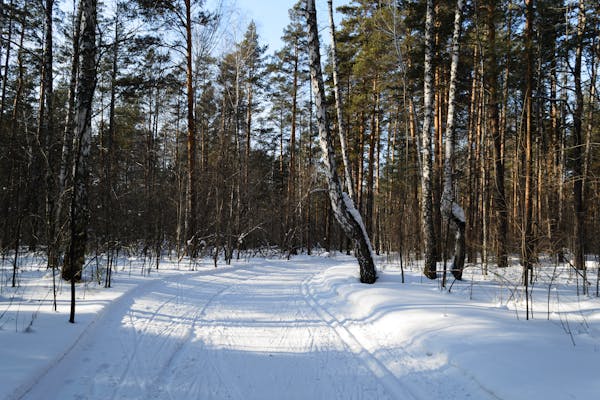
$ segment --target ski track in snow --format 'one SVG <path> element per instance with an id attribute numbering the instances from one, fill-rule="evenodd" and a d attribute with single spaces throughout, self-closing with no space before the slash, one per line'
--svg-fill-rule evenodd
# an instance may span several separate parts
<path id="1" fill-rule="evenodd" d="M 405 346 L 390 348 L 367 337 L 365 326 L 378 316 L 372 315 L 361 322 L 346 319 L 342 316 L 337 316 L 320 303 L 311 283 L 316 279 L 314 275 L 305 279 L 302 283 L 302 289 L 307 300 L 324 321 L 335 330 L 339 337 L 347 346 L 348 350 L 356 354 L 381 381 L 393 398 L 398 399 L 435 399 L 449 398 L 500 399 L 499 397 L 465 370 L 450 362 L 441 369 L 430 368 L 428 358 L 434 355 L 428 352 L 422 356 L 415 355 Z M 388 365 L 400 365 L 407 373 L 404 380 L 397 377 Z M 428 335 L 431 331 L 424 330 L 423 335 Z M 445 382 L 442 386 L 431 382 Z"/>
<path id="2" fill-rule="evenodd" d="M 90 286 L 90 295 L 82 301 L 77 325 L 65 324 L 57 313 L 32 314 L 38 328 L 28 332 L 15 315 L 7 319 L 23 332 L 0 331 L 7 339 L 3 351 L 1 398 L 12 399 L 312 399 L 398 399 L 402 400 L 595 398 L 600 387 L 594 375 L 597 360 L 600 313 L 595 297 L 568 296 L 569 290 L 561 288 L 562 303 L 552 304 L 552 321 L 519 321 L 508 308 L 497 305 L 499 287 L 483 285 L 473 296 L 473 286 L 459 285 L 452 294 L 440 292 L 437 286 L 414 275 L 401 287 L 399 271 L 382 271 L 377 286 L 359 284 L 354 259 L 298 256 L 291 261 L 276 259 L 256 259 L 241 261 L 234 267 L 207 268 L 194 272 L 165 269 L 150 279 L 124 278 L 112 292 Z M 34 274 L 27 294 L 16 305 L 29 308 L 22 313 L 37 313 L 48 286 L 39 283 Z"/>
<path id="3" fill-rule="evenodd" d="M 447 363 L 440 369 L 426 369 L 427 357 L 412 354 L 404 348 L 387 348 L 370 339 L 366 325 L 345 318 L 328 309 L 313 286 L 315 280 L 329 265 L 276 262 L 265 261 L 262 265 L 253 264 L 232 268 L 223 268 L 158 279 L 139 286 L 106 307 L 80 338 L 39 380 L 23 391 L 19 399 L 303 399 L 430 399 L 432 382 L 445 382 L 435 391 L 438 398 L 457 398 L 498 399 L 494 394 L 458 367 Z M 398 377 L 398 367 L 409 371 Z"/>
<path id="4" fill-rule="evenodd" d="M 18 398 L 27 399 L 57 398 L 66 399 L 178 399 L 186 398 L 217 399 L 256 399 L 305 398 L 308 393 L 313 398 L 342 399 L 383 399 L 394 398 L 362 358 L 353 353 L 337 332 L 306 297 L 302 283 L 323 269 L 313 267 L 306 268 L 291 264 L 282 266 L 281 262 L 270 264 L 266 260 L 265 265 L 236 268 L 226 268 L 160 279 L 137 287 L 104 309 L 98 319 L 87 328 L 81 338 L 39 379 Z"/>

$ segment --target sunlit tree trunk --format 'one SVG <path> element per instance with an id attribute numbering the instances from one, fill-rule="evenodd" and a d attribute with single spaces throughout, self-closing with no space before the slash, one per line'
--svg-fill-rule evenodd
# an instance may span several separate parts
<path id="1" fill-rule="evenodd" d="M 433 217 L 432 190 L 432 146 L 433 124 L 433 70 L 432 66 L 433 50 L 433 0 L 427 0 L 427 5 L 425 27 L 425 48 L 424 71 L 424 117 L 421 140 L 421 211 L 424 251 L 424 268 L 423 272 L 425 276 L 431 279 L 436 279 L 437 275 L 436 268 Z"/>
<path id="2" fill-rule="evenodd" d="M 316 13 L 314 0 L 306 0 L 306 10 L 308 30 L 308 46 L 311 80 L 314 96 L 317 122 L 319 130 L 319 136 L 325 173 L 328 184 L 328 192 L 333 212 L 344 233 L 355 242 L 356 254 L 360 268 L 360 281 L 364 283 L 374 283 L 377 277 L 373 257 L 371 244 L 360 215 L 354 206 L 352 199 L 342 191 L 342 186 L 337 172 L 336 159 L 329 124 L 325 101 L 325 93 L 321 65 Z"/>
<path id="3" fill-rule="evenodd" d="M 455 117 L 456 87 L 458 63 L 459 59 L 462 14 L 464 5 L 464 0 L 458 0 L 455 13 L 454 26 L 452 41 L 450 78 L 448 102 L 448 112 L 445 136 L 446 135 L 444 165 L 444 184 L 441 202 L 441 212 L 446 229 L 454 231 L 456 235 L 454 243 L 454 254 L 451 264 L 451 271 L 456 279 L 461 279 L 464 266 L 465 254 L 465 227 L 466 221 L 464 211 L 456 201 L 453 184 L 454 149 L 455 141 L 455 125 L 454 121 Z"/>
<path id="4" fill-rule="evenodd" d="M 331 53 L 332 73 L 336 112 L 337 116 L 339 137 L 344 167 L 345 185 L 351 198 L 355 201 L 354 186 L 352 179 L 351 165 L 349 160 L 347 146 L 345 121 L 343 117 L 341 92 L 339 85 L 339 75 L 337 61 L 337 45 L 335 31 L 335 25 L 333 15 L 333 9 L 332 0 L 328 0 L 328 4 L 331 44 Z"/>

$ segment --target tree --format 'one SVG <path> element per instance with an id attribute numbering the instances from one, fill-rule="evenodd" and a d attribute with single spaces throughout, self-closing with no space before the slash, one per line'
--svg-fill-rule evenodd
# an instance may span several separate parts
<path id="1" fill-rule="evenodd" d="M 583 174 L 584 154 L 584 145 L 582 124 L 584 101 L 582 87 L 582 60 L 584 35 L 586 23 L 585 3 L 584 0 L 579 0 L 576 34 L 575 65 L 573 70 L 575 95 L 575 106 L 573 112 L 573 203 L 575 218 L 573 226 L 574 230 L 573 236 L 574 256 L 574 266 L 579 270 L 585 270 L 585 228 L 584 224 L 585 220 L 585 210 L 583 200 L 583 194 L 584 188 L 583 183 L 585 178 Z"/>
<path id="2" fill-rule="evenodd" d="M 496 34 L 495 19 L 496 12 L 495 8 L 496 0 L 488 0 L 485 5 L 486 9 L 487 45 L 487 55 L 484 70 L 484 80 L 486 89 L 488 93 L 487 110 L 487 117 L 489 126 L 490 134 L 493 140 L 494 173 L 494 199 L 497 248 L 497 263 L 499 267 L 508 267 L 507 248 L 508 220 L 507 202 L 506 199 L 504 177 L 505 173 L 504 166 L 503 153 L 502 149 L 504 148 L 503 137 L 500 130 L 498 88 L 498 76 L 496 52 Z"/>
<path id="3" fill-rule="evenodd" d="M 197 245 L 199 205 L 198 200 L 198 170 L 196 165 L 197 157 L 196 152 L 197 146 L 195 114 L 194 110 L 195 98 L 194 75 L 193 64 L 194 60 L 193 33 L 193 27 L 197 24 L 213 28 L 209 23 L 217 18 L 201 9 L 205 0 L 180 0 L 174 1 L 162 0 L 158 1 L 146 0 L 137 0 L 147 19 L 162 19 L 168 29 L 178 32 L 186 45 L 175 44 L 184 55 L 186 80 L 185 87 L 187 109 L 186 113 L 187 127 L 186 143 L 187 155 L 187 179 L 185 231 L 186 250 L 188 254 L 194 258 L 197 254 Z"/>
<path id="4" fill-rule="evenodd" d="M 279 100 L 284 103 L 280 112 L 281 121 L 280 150 L 280 171 L 285 197 L 281 203 L 282 211 L 281 237 L 278 242 L 281 243 L 282 249 L 290 254 L 297 251 L 300 227 L 300 218 L 297 205 L 301 202 L 298 191 L 298 135 L 300 114 L 302 110 L 301 101 L 301 92 L 306 80 L 306 54 L 302 49 L 306 48 L 306 35 L 301 8 L 303 1 L 299 0 L 288 12 L 291 21 L 284 29 L 282 39 L 284 43 L 283 48 L 276 52 L 271 68 L 275 79 L 276 91 L 282 94 Z M 284 153 L 284 133 L 289 126 L 289 144 L 287 148 L 287 170 L 285 170 Z M 285 176 L 287 172 L 287 180 Z"/>
<path id="5" fill-rule="evenodd" d="M 450 235 L 450 229 L 456 232 L 454 248 L 454 255 L 451 262 L 451 271 L 456 279 L 462 279 L 462 272 L 464 267 L 465 253 L 465 225 L 466 223 L 464 211 L 456 201 L 456 197 L 454 194 L 453 173 L 455 146 L 455 116 L 457 71 L 458 67 L 462 18 L 464 4 L 464 0 L 458 0 L 456 7 L 454 25 L 454 31 L 452 39 L 451 61 L 448 106 L 448 115 L 446 124 L 444 170 L 444 188 L 441 201 L 441 211 L 443 218 L 444 224 L 448 230 L 447 235 Z"/>
<path id="6" fill-rule="evenodd" d="M 54 224 L 58 230 L 56 239 L 60 247 L 64 235 L 62 227 L 63 209 L 70 208 L 66 189 L 72 181 L 72 172 L 73 142 L 75 128 L 74 124 L 75 114 L 77 83 L 77 77 L 79 72 L 80 54 L 80 47 L 81 25 L 83 9 L 79 1 L 77 2 L 72 29 L 72 50 L 69 75 L 69 79 L 63 136 L 60 162 L 57 183 L 57 199 L 54 211 Z M 70 275 L 67 264 L 63 263 L 61 274 L 65 279 L 69 279 Z"/>
<path id="7" fill-rule="evenodd" d="M 433 53 L 433 0 L 427 0 L 426 4 L 425 35 L 424 82 L 424 89 L 423 93 L 424 101 L 424 116 L 421 139 L 421 212 L 424 248 L 424 275 L 430 279 L 437 279 L 436 265 L 433 221 L 432 186 L 432 156 L 431 152 L 432 148 L 433 123 L 433 89 L 432 85 L 433 75 L 432 63 Z"/>
<path id="8" fill-rule="evenodd" d="M 69 251 L 65 260 L 65 267 L 63 277 L 71 282 L 71 309 L 69 322 L 74 323 L 75 313 L 75 282 L 80 280 L 85 259 L 89 213 L 88 187 L 89 183 L 89 159 L 92 134 L 91 122 L 92 116 L 92 104 L 96 82 L 96 0 L 80 0 L 80 6 L 82 10 L 81 40 L 81 61 L 77 89 L 75 118 L 76 124 L 75 134 L 76 142 L 74 158 L 73 184 L 74 188 L 71 205 L 71 226 Z"/>
<path id="9" fill-rule="evenodd" d="M 311 83 L 313 89 L 320 143 L 331 205 L 334 214 L 344 233 L 355 242 L 358 262 L 360 267 L 360 282 L 372 284 L 377 278 L 370 241 L 360 215 L 354 206 L 352 199 L 342 191 L 342 185 L 339 179 L 327 112 L 325 102 L 325 93 L 321 69 L 320 50 L 315 5 L 314 0 L 306 0 L 306 14 L 308 30 L 308 43 L 309 61 L 311 76 Z"/>
<path id="10" fill-rule="evenodd" d="M 328 8 L 330 29 L 331 47 L 331 55 L 332 73 L 335 101 L 335 105 L 338 124 L 338 131 L 344 170 L 345 181 L 349 196 L 355 201 L 356 197 L 354 193 L 354 187 L 347 146 L 345 121 L 343 116 L 342 101 L 339 79 L 339 75 L 337 63 L 337 44 L 334 19 L 333 14 L 333 9 L 332 0 L 328 0 Z"/>

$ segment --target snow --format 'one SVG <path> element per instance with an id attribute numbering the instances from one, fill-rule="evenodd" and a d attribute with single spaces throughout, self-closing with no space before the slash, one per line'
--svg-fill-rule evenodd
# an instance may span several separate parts
<path id="1" fill-rule="evenodd" d="M 464 211 L 457 203 L 453 202 L 452 205 L 452 215 L 462 223 L 466 223 L 466 219 Z"/>
<path id="2" fill-rule="evenodd" d="M 366 241 L 372 259 L 375 261 L 375 254 L 372 247 L 367 231 L 362 218 L 359 212 L 356 208 L 353 201 L 347 193 L 343 191 L 342 197 L 349 214 L 351 215 L 359 226 L 361 230 L 362 234 Z"/>
<path id="3" fill-rule="evenodd" d="M 327 252 L 318 257 L 298 256 L 288 261 L 277 258 L 239 260 L 231 266 L 214 268 L 210 259 L 194 267 L 165 260 L 159 270 L 143 270 L 143 260 L 121 261 L 113 276 L 113 288 L 105 289 L 92 280 L 78 286 L 77 324 L 68 324 L 68 285 L 60 286 L 58 312 L 51 310 L 51 276 L 33 256 L 21 268 L 19 288 L 8 287 L 9 266 L 3 268 L 0 297 L 0 399 L 188 399 L 544 399 L 553 398 L 594 399 L 600 392 L 597 370 L 600 357 L 600 299 L 576 293 L 582 282 L 565 267 L 548 265 L 536 272 L 539 280 L 534 288 L 534 320 L 524 321 L 524 299 L 518 280 L 521 269 L 517 266 L 481 275 L 481 268 L 467 267 L 463 281 L 455 281 L 450 292 L 420 275 L 421 264 L 405 260 L 405 284 L 394 259 L 379 258 L 379 279 L 374 286 L 357 283 L 356 259 Z M 595 263 L 590 262 L 590 281 L 595 282 Z"/>

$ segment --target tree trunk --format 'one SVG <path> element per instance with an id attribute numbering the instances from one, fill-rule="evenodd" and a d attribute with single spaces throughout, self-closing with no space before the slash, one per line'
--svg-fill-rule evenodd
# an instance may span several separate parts
<path id="1" fill-rule="evenodd" d="M 441 212 L 448 236 L 451 230 L 456 232 L 454 248 L 454 255 L 451 262 L 451 272 L 456 279 L 462 279 L 462 273 L 464 268 L 465 252 L 465 227 L 466 221 L 463 209 L 457 204 L 453 189 L 453 174 L 455 134 L 454 130 L 455 104 L 457 73 L 459 57 L 461 29 L 461 23 L 464 4 L 464 0 L 458 0 L 455 13 L 454 26 L 452 41 L 450 77 L 448 103 L 448 112 L 445 137 L 446 135 L 444 165 L 444 185 L 441 203 Z"/>
<path id="2" fill-rule="evenodd" d="M 574 78 L 576 103 L 573 113 L 573 201 L 575 215 L 573 240 L 574 266 L 579 270 L 585 270 L 585 264 L 584 250 L 585 236 L 584 227 L 585 219 L 585 213 L 583 199 L 583 186 L 584 178 L 583 174 L 584 152 L 584 144 L 582 132 L 582 121 L 584 102 L 581 79 L 583 44 L 583 37 L 586 23 L 585 8 L 584 0 L 579 0 L 579 8 L 577 32 L 577 44 L 575 57 Z"/>
<path id="3" fill-rule="evenodd" d="M 291 122 L 291 126 L 289 152 L 288 183 L 287 187 L 286 218 L 285 229 L 286 241 L 289 253 L 294 251 L 295 243 L 295 232 L 297 223 L 296 212 L 296 143 L 297 117 L 297 102 L 298 86 L 299 64 L 298 56 L 299 50 L 296 42 L 294 46 L 292 99 Z"/>
<path id="4" fill-rule="evenodd" d="M 339 75 L 337 63 L 337 45 L 335 31 L 335 27 L 333 15 L 333 9 L 332 0 L 328 0 L 328 5 L 331 41 L 331 56 L 335 103 L 338 125 L 338 130 L 344 170 L 345 181 L 349 196 L 355 201 L 354 185 L 352 179 L 351 165 L 348 156 L 346 133 L 346 128 L 343 116 L 342 101 L 338 75 Z"/>
<path id="5" fill-rule="evenodd" d="M 44 46 L 41 78 L 40 99 L 40 104 L 38 132 L 38 138 L 42 156 L 45 173 L 44 179 L 45 183 L 45 209 L 47 252 L 48 258 L 47 267 L 52 269 L 58 266 L 58 257 L 56 237 L 56 227 L 54 222 L 55 192 L 54 176 L 53 171 L 54 166 L 53 135 L 54 128 L 53 123 L 53 34 L 53 16 L 54 0 L 46 0 L 44 7 Z"/>
<path id="6" fill-rule="evenodd" d="M 424 275 L 430 279 L 437 279 L 435 252 L 433 217 L 432 190 L 432 166 L 433 102 L 434 95 L 432 86 L 433 74 L 432 62 L 433 54 L 433 0 L 427 0 L 425 35 L 424 83 L 424 119 L 421 138 L 421 212 L 424 248 Z"/>
<path id="7" fill-rule="evenodd" d="M 58 239 L 59 243 L 64 233 L 61 227 L 62 210 L 67 203 L 67 187 L 72 179 L 72 170 L 69 171 L 73 149 L 75 102 L 77 87 L 77 77 L 79 69 L 80 41 L 82 13 L 82 6 L 80 1 L 77 5 L 76 15 L 73 24 L 73 37 L 71 63 L 71 67 L 69 81 L 67 106 L 65 124 L 63 134 L 60 166 L 57 185 L 57 202 L 54 211 L 54 222 L 58 229 Z M 62 272 L 63 276 L 68 275 L 64 263 Z"/>
<path id="8" fill-rule="evenodd" d="M 187 198 L 186 239 L 188 243 L 188 248 L 187 252 L 190 257 L 196 257 L 196 252 L 197 216 L 198 216 L 197 197 L 197 189 L 198 183 L 196 165 L 196 138 L 194 112 L 194 101 L 193 72 L 192 65 L 193 61 L 192 40 L 193 42 L 192 31 L 191 0 L 185 0 L 186 16 L 185 20 L 186 42 L 186 84 L 187 106 L 187 159 L 188 163 L 187 180 L 188 187 Z"/>
<path id="9" fill-rule="evenodd" d="M 68 256 L 66 261 L 64 278 L 71 280 L 72 296 L 70 322 L 74 322 L 75 308 L 74 281 L 80 280 L 85 258 L 89 212 L 88 190 L 89 168 L 88 160 L 90 156 L 92 104 L 96 81 L 96 0 L 82 0 L 80 6 L 82 7 L 81 68 L 78 81 L 76 105 L 76 135 L 77 143 L 74 164 L 74 191 L 71 204 L 71 238 Z"/>
<path id="10" fill-rule="evenodd" d="M 342 191 L 342 186 L 337 173 L 336 159 L 329 124 L 325 100 L 325 93 L 321 65 L 316 13 L 314 0 L 306 0 L 306 11 L 308 30 L 308 45 L 311 82 L 315 99 L 316 114 L 319 131 L 319 136 L 324 166 L 328 184 L 328 192 L 333 212 L 344 233 L 355 242 L 356 254 L 360 268 L 360 282 L 373 284 L 377 278 L 370 241 L 360 215 L 354 206 L 352 199 Z"/>
<path id="11" fill-rule="evenodd" d="M 490 133 L 493 139 L 494 170 L 495 174 L 494 201 L 494 205 L 496 217 L 497 265 L 502 268 L 508 266 L 507 245 L 508 223 L 508 215 L 504 182 L 504 161 L 502 157 L 503 142 L 499 124 L 497 69 L 497 65 L 495 49 L 495 0 L 488 0 L 487 5 L 488 51 L 487 60 L 485 66 L 485 85 L 489 94 L 487 109 L 487 115 Z"/>
<path id="12" fill-rule="evenodd" d="M 12 41 L 14 14 L 14 5 L 12 0 L 11 0 L 10 5 L 10 15 L 6 35 L 6 40 L 2 43 L 0 48 L 6 46 L 5 62 L 3 66 L 4 74 L 2 77 L 2 88 L 0 100 L 0 122 L 3 122 L 4 115 L 5 111 L 7 88 L 8 79 L 9 73 L 9 64 L 11 56 Z"/>
<path id="13" fill-rule="evenodd" d="M 11 189 L 4 201 L 2 213 L 4 228 L 2 235 L 0 250 L 3 250 L 9 246 L 11 240 L 15 241 L 15 257 L 17 257 L 19 243 L 20 239 L 21 223 L 22 219 L 20 198 L 23 180 L 18 173 L 18 167 L 16 157 L 11 157 L 7 183 Z M 24 48 L 23 46 L 25 34 L 25 27 L 22 26 L 19 36 L 19 45 L 17 55 L 17 84 L 9 126 L 10 136 L 8 150 L 15 153 L 18 151 L 17 142 L 17 136 L 18 116 L 21 111 L 21 104 L 25 82 L 24 75 L 25 77 L 24 56 L 23 58 Z M 17 231 L 11 235 L 9 221 L 11 216 L 10 209 L 11 204 L 16 204 L 16 219 L 14 231 Z"/>

